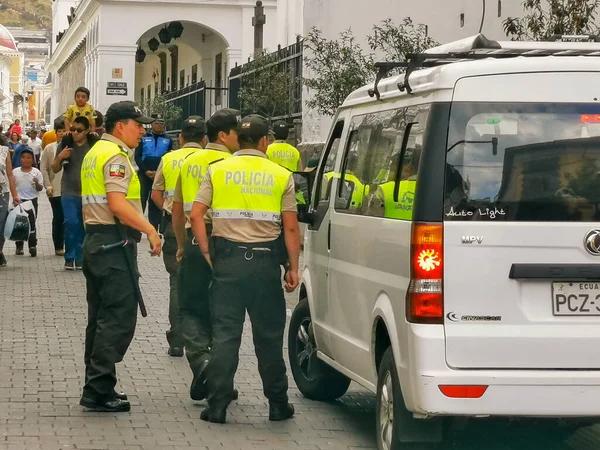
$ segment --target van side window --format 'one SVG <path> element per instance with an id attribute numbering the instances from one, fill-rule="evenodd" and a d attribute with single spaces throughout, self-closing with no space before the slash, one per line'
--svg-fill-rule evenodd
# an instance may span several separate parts
<path id="1" fill-rule="evenodd" d="M 394 212 L 399 203 L 393 201 L 394 193 L 405 133 L 408 125 L 410 137 L 407 147 L 411 147 L 410 155 L 402 158 L 407 171 L 404 175 L 406 179 L 415 175 L 418 168 L 418 158 L 416 154 L 414 163 L 410 164 L 417 142 L 421 143 L 428 107 L 419 106 L 385 111 L 354 117 L 351 126 L 351 133 L 346 150 L 342 173 L 342 180 L 338 185 L 335 205 L 336 211 L 352 214 L 401 219 L 407 215 Z M 421 128 L 415 126 L 415 120 L 423 121 Z"/>

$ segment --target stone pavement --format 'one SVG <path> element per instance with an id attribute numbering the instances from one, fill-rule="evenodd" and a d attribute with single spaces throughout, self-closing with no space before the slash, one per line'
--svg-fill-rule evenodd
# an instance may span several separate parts
<path id="1" fill-rule="evenodd" d="M 85 299 L 84 278 L 81 272 L 64 272 L 62 258 L 54 256 L 50 235 L 51 210 L 47 199 L 41 197 L 38 258 L 14 256 L 14 243 L 8 241 L 4 249 L 10 266 L 0 269 L 0 449 L 191 449 L 339 449 L 375 447 L 373 396 L 355 386 L 341 402 L 329 404 L 312 402 L 301 397 L 290 375 L 290 397 L 298 412 L 293 420 L 282 423 L 268 422 L 267 403 L 262 393 L 249 327 L 246 331 L 240 354 L 240 365 L 235 379 L 241 398 L 230 406 L 227 425 L 210 425 L 198 419 L 204 402 L 196 404 L 189 399 L 188 391 L 191 373 L 185 358 L 171 358 L 166 354 L 167 346 L 164 333 L 168 325 L 168 280 L 161 258 L 151 258 L 147 252 L 147 242 L 140 243 L 140 270 L 143 276 L 142 287 L 149 313 L 146 319 L 139 317 L 136 335 L 123 363 L 118 366 L 119 388 L 128 394 L 132 403 L 132 412 L 122 414 L 85 413 L 78 404 L 83 378 L 83 350 L 87 311 Z M 295 301 L 293 296 L 287 300 L 291 307 Z"/>
<path id="2" fill-rule="evenodd" d="M 358 449 L 375 448 L 375 397 L 353 383 L 346 396 L 336 402 L 322 404 L 302 398 L 290 375 L 290 397 L 298 412 L 292 421 L 280 423 L 269 422 L 248 326 L 242 346 L 236 384 L 240 391 L 240 399 L 230 406 L 227 425 L 206 424 L 198 418 L 204 402 L 196 404 L 188 398 L 188 388 L 191 374 L 185 358 L 169 358 L 164 333 L 167 328 L 168 283 L 161 259 L 149 257 L 146 242 L 140 245 L 140 269 L 143 275 L 142 286 L 149 312 L 149 318 L 139 318 L 135 339 L 118 371 L 121 389 L 129 395 L 133 408 L 130 413 L 118 414 L 85 413 L 78 404 L 83 378 L 83 349 L 86 314 L 84 278 L 81 272 L 65 272 L 62 259 L 53 255 L 50 236 L 50 208 L 46 198 L 41 198 L 39 227 L 40 233 L 39 257 L 14 257 L 14 243 L 6 243 L 5 251 L 10 266 L 0 269 L 0 450 L 117 449 L 121 450 L 176 449 Z M 451 429 L 447 440 L 435 450 L 600 450 L 600 433 L 596 427 L 589 427 L 572 434 L 559 429 L 554 422 L 509 422 L 502 420 L 480 420 L 469 424 L 465 430 Z M 296 297 L 288 296 L 288 307 L 293 307 Z"/>

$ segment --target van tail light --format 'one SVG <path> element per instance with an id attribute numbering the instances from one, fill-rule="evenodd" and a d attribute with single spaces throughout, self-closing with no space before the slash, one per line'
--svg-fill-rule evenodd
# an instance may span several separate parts
<path id="1" fill-rule="evenodd" d="M 488 385 L 439 385 L 439 389 L 446 397 L 453 398 L 466 398 L 477 399 L 482 397 L 488 389 Z"/>
<path id="2" fill-rule="evenodd" d="M 411 261 L 411 278 L 407 296 L 407 309 L 406 314 L 408 322 L 414 323 L 437 324 L 443 324 L 443 224 L 414 223 L 412 226 L 411 247 L 410 257 Z"/>

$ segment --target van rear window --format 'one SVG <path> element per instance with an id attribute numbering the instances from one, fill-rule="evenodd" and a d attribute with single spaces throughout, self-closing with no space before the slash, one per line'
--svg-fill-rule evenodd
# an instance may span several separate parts
<path id="1" fill-rule="evenodd" d="M 461 103 L 452 104 L 448 136 L 444 206 L 445 220 L 482 221 L 596 221 L 600 219 L 600 104 Z"/>

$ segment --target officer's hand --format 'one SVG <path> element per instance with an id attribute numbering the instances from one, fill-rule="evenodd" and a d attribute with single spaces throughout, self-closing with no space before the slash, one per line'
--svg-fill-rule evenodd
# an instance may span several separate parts
<path id="1" fill-rule="evenodd" d="M 210 266 L 212 269 L 212 262 L 210 256 L 210 252 L 208 251 L 202 251 L 203 255 Z"/>
<path id="2" fill-rule="evenodd" d="M 180 263 L 183 257 L 183 249 L 178 248 L 176 255 L 176 261 Z"/>
<path id="3" fill-rule="evenodd" d="M 299 272 L 296 270 L 289 270 L 285 275 L 285 288 L 286 292 L 290 293 L 292 292 L 298 287 L 299 283 Z"/>
<path id="4" fill-rule="evenodd" d="M 151 256 L 159 256 L 161 252 L 162 242 L 160 237 L 157 232 L 148 235 L 148 239 L 150 244 L 151 250 L 150 249 Z"/>

